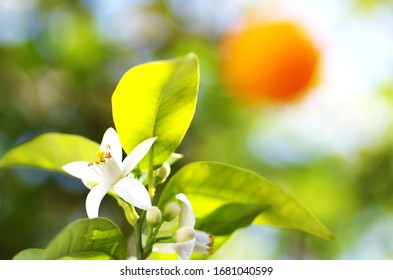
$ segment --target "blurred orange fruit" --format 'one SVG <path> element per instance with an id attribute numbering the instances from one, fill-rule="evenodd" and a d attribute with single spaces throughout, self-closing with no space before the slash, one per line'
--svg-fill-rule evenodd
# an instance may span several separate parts
<path id="1" fill-rule="evenodd" d="M 298 24 L 288 21 L 276 21 L 274 22 L 265 22 L 247 26 L 238 32 L 232 32 L 223 37 L 220 43 L 221 59 L 221 71 L 224 82 L 228 87 L 243 99 L 250 100 L 267 100 L 280 103 L 293 101 L 299 99 L 312 86 L 320 61 L 320 53 L 306 31 Z"/>

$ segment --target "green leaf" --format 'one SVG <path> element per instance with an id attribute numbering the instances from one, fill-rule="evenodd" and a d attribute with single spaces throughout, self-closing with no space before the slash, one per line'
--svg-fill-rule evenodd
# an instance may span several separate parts
<path id="1" fill-rule="evenodd" d="M 12 258 L 15 260 L 38 260 L 42 259 L 42 255 L 44 254 L 45 250 L 46 249 L 32 248 L 31 249 L 27 249 L 20 252 Z"/>
<path id="2" fill-rule="evenodd" d="M 237 204 L 238 210 L 241 205 L 260 205 L 267 208 L 258 215 L 253 222 L 254 224 L 274 226 L 278 227 L 301 230 L 324 239 L 334 239 L 334 235 L 306 208 L 288 193 L 284 190 L 257 174 L 247 170 L 225 164 L 212 162 L 196 162 L 187 165 L 180 170 L 170 179 L 161 196 L 159 203 L 161 206 L 168 202 L 178 193 L 185 193 L 191 201 L 196 216 L 207 221 L 213 217 L 216 218 L 217 214 L 228 215 L 227 213 L 233 213 L 235 222 L 242 216 L 240 209 L 238 214 L 225 205 L 232 204 Z M 203 227 L 208 228 L 208 223 L 205 223 Z M 226 221 L 230 223 L 230 219 L 225 218 Z M 247 217 L 251 220 L 252 214 Z M 212 227 L 217 227 L 217 224 L 213 224 Z M 225 227 L 232 227 L 229 224 Z"/>
<path id="3" fill-rule="evenodd" d="M 57 133 L 46 133 L 40 135 L 17 146 L 4 155 L 0 162 L 0 168 L 15 167 L 13 166 L 33 167 L 66 173 L 62 170 L 62 166 L 68 163 L 81 160 L 90 161 L 94 161 L 97 150 L 99 150 L 99 144 L 82 136 Z"/>
<path id="4" fill-rule="evenodd" d="M 146 63 L 130 69 L 121 79 L 112 97 L 113 119 L 123 147 L 127 154 L 136 146 L 144 140 L 148 138 L 157 136 L 158 138 L 151 149 L 148 156 L 140 162 L 143 168 L 148 169 L 152 160 L 153 167 L 160 167 L 171 155 L 181 142 L 190 124 L 194 114 L 197 100 L 199 77 L 199 64 L 195 55 L 191 54 L 183 58 Z"/>
<path id="5" fill-rule="evenodd" d="M 92 251 L 88 251 L 90 252 L 81 252 L 73 254 L 60 258 L 60 260 L 113 260 L 113 258 L 112 256 L 102 252 Z"/>
<path id="6" fill-rule="evenodd" d="M 117 259 L 119 260 L 126 259 L 127 255 L 127 246 L 126 241 L 121 231 L 116 225 L 106 218 L 96 218 L 94 219 L 80 219 L 69 225 L 58 234 L 50 243 L 46 249 L 42 257 L 44 259 Z"/>
<path id="7" fill-rule="evenodd" d="M 213 233 L 215 236 L 231 234 L 231 233 L 240 228 L 247 226 L 252 223 L 255 218 L 263 211 L 267 209 L 269 206 L 261 204 L 243 204 L 234 203 L 230 204 L 226 204 L 218 208 L 208 215 L 201 219 L 198 219 L 196 226 L 199 229 L 204 231 Z"/>

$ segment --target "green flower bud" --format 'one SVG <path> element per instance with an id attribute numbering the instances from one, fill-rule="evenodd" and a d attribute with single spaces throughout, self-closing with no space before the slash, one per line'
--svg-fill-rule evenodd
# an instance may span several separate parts
<path id="1" fill-rule="evenodd" d="M 191 240 L 195 238 L 195 231 L 192 227 L 186 226 L 179 228 L 176 232 L 176 233 L 175 241 L 178 243 L 186 242 Z"/>
<path id="2" fill-rule="evenodd" d="M 147 224 L 151 227 L 155 227 L 159 225 L 161 221 L 162 216 L 161 212 L 159 208 L 155 206 L 151 207 L 146 213 L 146 218 Z"/>
<path id="3" fill-rule="evenodd" d="M 171 202 L 165 205 L 163 212 L 163 219 L 168 222 L 173 220 L 180 212 L 181 208 L 179 204 L 175 202 Z"/>

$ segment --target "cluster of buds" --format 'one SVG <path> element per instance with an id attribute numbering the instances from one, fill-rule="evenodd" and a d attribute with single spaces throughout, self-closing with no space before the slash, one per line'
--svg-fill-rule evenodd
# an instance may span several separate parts
<path id="1" fill-rule="evenodd" d="M 195 216 L 189 200 L 184 194 L 179 194 L 175 196 L 179 202 L 170 202 L 163 207 L 163 212 L 161 212 L 159 208 L 154 206 L 146 212 L 146 221 L 149 227 L 150 234 L 147 237 L 146 246 L 152 246 L 153 251 L 168 253 L 176 252 L 179 259 L 189 259 L 192 253 L 196 253 L 208 255 L 213 254 L 214 236 L 205 232 L 194 229 L 195 223 Z"/>

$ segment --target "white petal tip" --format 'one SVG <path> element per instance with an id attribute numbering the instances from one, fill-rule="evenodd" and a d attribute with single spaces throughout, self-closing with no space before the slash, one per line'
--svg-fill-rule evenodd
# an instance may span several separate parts
<path id="1" fill-rule="evenodd" d="M 99 208 L 102 200 L 106 193 L 111 189 L 111 185 L 107 184 L 100 184 L 90 190 L 89 194 L 87 196 L 85 204 L 87 214 L 89 218 L 94 218 L 98 217 Z"/>
<path id="2" fill-rule="evenodd" d="M 146 210 L 146 211 L 151 209 L 153 207 L 151 203 L 150 204 L 148 203 L 143 204 L 141 203 L 134 203 L 134 206 L 140 209 L 145 210 Z"/>
<path id="3" fill-rule="evenodd" d="M 156 136 L 154 137 L 152 137 L 145 140 L 142 142 L 146 142 L 151 143 L 151 145 L 156 141 L 158 137 Z"/>

